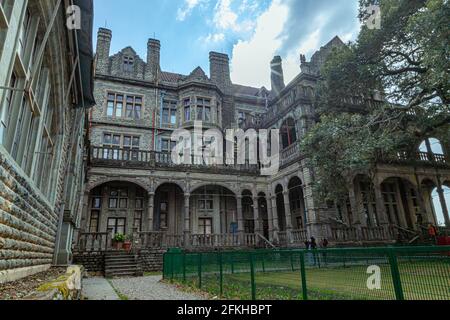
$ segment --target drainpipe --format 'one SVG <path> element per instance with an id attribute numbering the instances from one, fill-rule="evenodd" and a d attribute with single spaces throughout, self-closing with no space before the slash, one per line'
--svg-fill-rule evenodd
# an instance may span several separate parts
<path id="1" fill-rule="evenodd" d="M 160 124 L 159 128 L 160 130 L 163 126 L 163 106 L 164 100 L 166 93 L 166 91 L 161 91 L 160 94 Z M 159 130 L 157 130 L 157 134 L 159 134 Z M 157 143 L 156 140 L 155 143 Z"/>

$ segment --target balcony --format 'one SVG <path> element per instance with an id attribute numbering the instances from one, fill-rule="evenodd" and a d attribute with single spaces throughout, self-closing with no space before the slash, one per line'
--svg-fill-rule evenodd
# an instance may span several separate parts
<path id="1" fill-rule="evenodd" d="M 258 165 L 245 164 L 241 165 L 213 164 L 205 164 L 201 157 L 192 156 L 191 160 L 191 164 L 177 164 L 172 161 L 172 154 L 169 152 L 147 151 L 104 147 L 91 147 L 90 154 L 90 161 L 91 165 L 99 167 L 121 168 L 142 169 L 170 169 L 184 171 L 188 170 L 205 171 L 209 173 L 236 173 L 259 174 L 260 170 Z M 224 159 L 223 163 L 227 162 Z"/>
<path id="2" fill-rule="evenodd" d="M 425 152 L 418 152 L 411 154 L 406 153 L 402 152 L 394 156 L 390 156 L 381 154 L 380 153 L 379 158 L 382 163 L 390 163 L 412 165 L 421 165 L 443 167 L 450 167 L 450 162 L 446 156 L 442 154 L 432 154 Z"/>

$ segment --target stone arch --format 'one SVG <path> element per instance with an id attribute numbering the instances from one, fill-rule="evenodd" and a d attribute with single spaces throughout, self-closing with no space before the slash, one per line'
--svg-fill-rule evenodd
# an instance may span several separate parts
<path id="1" fill-rule="evenodd" d="M 107 183 L 116 182 L 124 182 L 136 184 L 142 188 L 147 191 L 149 190 L 149 186 L 148 183 L 143 182 L 138 179 L 133 178 L 111 177 L 102 177 L 104 178 L 96 179 L 91 179 L 87 185 L 85 192 L 88 193 L 90 192 L 97 187 Z"/>
<path id="2" fill-rule="evenodd" d="M 191 185 L 189 192 L 191 194 L 196 191 L 196 190 L 204 187 L 213 186 L 221 187 L 227 189 L 232 192 L 235 196 L 239 195 L 239 193 L 234 186 L 228 185 L 227 183 L 215 182 L 203 182 L 205 183 L 200 183 Z"/>
<path id="3" fill-rule="evenodd" d="M 167 184 L 171 184 L 175 185 L 181 189 L 183 193 L 186 193 L 186 189 L 187 189 L 184 182 L 182 183 L 175 181 L 177 180 L 169 179 L 165 179 L 163 180 L 159 180 L 155 182 L 152 188 L 154 189 L 152 191 L 156 192 L 156 190 L 162 186 Z"/>

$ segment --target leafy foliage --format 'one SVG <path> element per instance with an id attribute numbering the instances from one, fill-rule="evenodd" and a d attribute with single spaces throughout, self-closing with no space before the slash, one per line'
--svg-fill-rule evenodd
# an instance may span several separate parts
<path id="1" fill-rule="evenodd" d="M 316 109 L 320 116 L 320 121 L 307 135 L 302 144 L 303 150 L 309 157 L 311 166 L 315 168 L 315 184 L 316 190 L 323 200 L 342 200 L 348 193 L 346 189 L 348 173 L 358 171 L 369 173 L 375 170 L 376 165 L 382 155 L 394 156 L 399 152 L 411 153 L 415 151 L 416 144 L 432 134 L 438 134 L 448 138 L 450 118 L 450 83 L 449 79 L 450 63 L 450 34 L 447 29 L 450 24 L 450 9 L 448 0 L 380 0 L 382 20 L 381 29 L 373 30 L 363 27 L 356 42 L 334 50 L 327 60 L 321 71 L 322 78 L 317 88 Z M 374 0 L 360 0 L 360 17 L 363 22 L 367 18 L 365 8 Z"/>

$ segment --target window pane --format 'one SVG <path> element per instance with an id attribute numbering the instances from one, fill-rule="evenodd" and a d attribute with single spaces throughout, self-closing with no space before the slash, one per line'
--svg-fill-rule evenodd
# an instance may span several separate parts
<path id="1" fill-rule="evenodd" d="M 112 144 L 116 145 L 120 145 L 120 135 L 114 135 L 113 138 Z"/>
<path id="2" fill-rule="evenodd" d="M 162 117 L 163 123 L 168 123 L 169 121 L 169 109 L 165 108 L 163 109 L 163 113 Z"/>
<path id="3" fill-rule="evenodd" d="M 127 118 L 132 118 L 133 116 L 133 105 L 131 104 L 127 104 L 127 108 L 126 115 Z"/>
<path id="4" fill-rule="evenodd" d="M 135 108 L 135 117 L 136 119 L 140 119 L 141 117 L 141 107 L 140 105 L 136 105 Z"/>
<path id="5" fill-rule="evenodd" d="M 140 138 L 138 137 L 133 137 L 133 147 L 138 148 L 139 148 L 140 142 Z"/>
<path id="6" fill-rule="evenodd" d="M 109 201 L 109 208 L 117 208 L 117 199 L 115 198 L 110 198 Z"/>
<path id="7" fill-rule="evenodd" d="M 128 207 L 128 200 L 123 198 L 121 198 L 120 201 L 120 208 L 123 209 L 124 209 Z"/>
<path id="8" fill-rule="evenodd" d="M 104 136 L 103 143 L 106 144 L 111 144 L 111 135 L 109 134 L 105 134 Z"/>
<path id="9" fill-rule="evenodd" d="M 185 107 L 185 121 L 190 121 L 190 107 Z"/>
<path id="10" fill-rule="evenodd" d="M 116 117 L 122 117 L 123 108 L 123 104 L 121 103 L 117 103 L 116 108 Z"/>
<path id="11" fill-rule="evenodd" d="M 197 107 L 197 119 L 198 121 L 202 121 L 203 119 L 203 108 L 201 107 Z"/>
<path id="12" fill-rule="evenodd" d="M 205 121 L 208 122 L 210 121 L 211 117 L 211 111 L 210 107 L 205 107 Z"/>
<path id="13" fill-rule="evenodd" d="M 114 114 L 114 102 L 108 101 L 107 114 L 107 116 L 112 117 Z"/>

